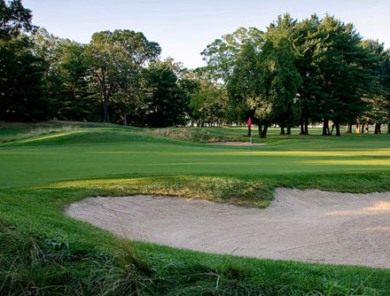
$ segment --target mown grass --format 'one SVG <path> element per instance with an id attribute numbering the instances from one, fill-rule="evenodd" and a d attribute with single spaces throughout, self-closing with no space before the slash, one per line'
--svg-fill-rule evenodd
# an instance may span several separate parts
<path id="1" fill-rule="evenodd" d="M 287 262 L 204 254 L 138 242 L 129 242 L 90 225 L 64 216 L 64 209 L 71 203 L 90 196 L 121 196 L 139 194 L 173 195 L 250 206 L 265 207 L 272 200 L 273 189 L 279 186 L 357 192 L 390 191 L 390 148 L 388 135 L 349 135 L 338 138 L 313 135 L 308 137 L 280 136 L 272 130 L 266 146 L 246 147 L 225 147 L 195 143 L 188 135 L 179 140 L 141 129 L 79 123 L 70 127 L 55 126 L 55 130 L 49 125 L 40 130 L 28 128 L 23 132 L 0 131 L 0 162 L 2 167 L 0 174 L 0 295 L 390 295 L 390 270 Z M 214 139 L 245 138 L 245 128 L 211 128 L 200 132 Z M 4 136 L 13 140 L 1 141 Z"/>
<path id="2" fill-rule="evenodd" d="M 23 136 L 3 144 L 0 151 L 0 159 L 6 170 L 0 170 L 1 188 L 36 184 L 62 180 L 132 177 L 175 176 L 213 176 L 252 179 L 264 178 L 270 176 L 276 180 L 303 175 L 310 177 L 319 173 L 323 175 L 341 174 L 348 179 L 351 174 L 361 173 L 366 174 L 381 172 L 386 173 L 390 171 L 390 151 L 388 147 L 389 135 L 383 135 L 351 135 L 338 138 L 317 136 L 303 137 L 280 137 L 270 138 L 265 146 L 233 147 L 194 143 L 144 134 L 142 129 L 114 127 L 109 126 L 94 128 L 80 127 L 74 130 L 39 134 L 28 138 Z M 357 186 L 356 191 L 365 190 L 365 186 Z M 335 182 L 335 189 L 344 188 Z"/>

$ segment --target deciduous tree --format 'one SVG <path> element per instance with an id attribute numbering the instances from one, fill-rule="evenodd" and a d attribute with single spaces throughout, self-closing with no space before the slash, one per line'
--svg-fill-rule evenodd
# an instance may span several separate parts
<path id="1" fill-rule="evenodd" d="M 111 96 L 120 94 L 125 106 L 136 97 L 138 81 L 140 78 L 141 69 L 149 62 L 157 58 L 161 51 L 160 46 L 155 42 L 148 41 L 142 33 L 129 30 L 115 30 L 114 32 L 106 31 L 95 33 L 87 49 L 92 67 L 93 74 L 96 80 L 103 104 L 103 122 L 109 122 L 109 107 Z M 122 109 L 122 113 L 128 112 L 128 109 Z M 122 118 L 126 118 L 127 114 L 122 114 Z"/>

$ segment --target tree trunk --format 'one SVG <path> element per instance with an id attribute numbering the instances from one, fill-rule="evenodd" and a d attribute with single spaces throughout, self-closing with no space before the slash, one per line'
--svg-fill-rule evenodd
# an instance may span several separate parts
<path id="1" fill-rule="evenodd" d="M 281 129 L 280 135 L 285 135 L 286 133 L 285 134 L 285 129 L 283 125 L 282 124 Z"/>
<path id="2" fill-rule="evenodd" d="M 306 135 L 310 134 L 308 132 L 308 120 L 302 117 L 301 119 L 300 128 L 300 135 Z"/>
<path id="3" fill-rule="evenodd" d="M 336 136 L 341 136 L 340 129 L 340 123 L 336 122 L 334 125 L 336 129 Z"/>
<path id="4" fill-rule="evenodd" d="M 360 132 L 360 123 L 361 122 L 357 121 L 356 126 L 356 133 L 359 134 Z"/>
<path id="5" fill-rule="evenodd" d="M 291 135 L 291 127 L 289 124 L 287 127 L 287 132 L 286 133 L 287 135 Z"/>
<path id="6" fill-rule="evenodd" d="M 109 121 L 109 100 L 107 94 L 105 94 L 107 93 L 103 94 L 103 122 L 108 123 Z"/>
<path id="7" fill-rule="evenodd" d="M 121 115 L 121 118 L 123 122 L 124 127 L 125 126 L 127 126 L 127 115 L 125 114 L 123 115 Z"/>
<path id="8" fill-rule="evenodd" d="M 331 129 L 329 133 L 331 135 L 333 135 L 333 132 L 335 128 L 335 124 L 334 122 L 331 126 Z"/>
<path id="9" fill-rule="evenodd" d="M 105 68 L 101 68 L 102 72 L 101 76 L 97 76 L 97 78 L 100 84 L 102 100 L 103 100 L 103 122 L 109 123 L 109 102 L 110 92 L 110 87 L 107 86 L 106 81 Z"/>
<path id="10" fill-rule="evenodd" d="M 264 127 L 263 129 L 260 137 L 262 138 L 266 138 L 267 137 L 268 123 L 266 123 L 265 122 Z"/>
<path id="11" fill-rule="evenodd" d="M 390 134 L 390 122 L 387 127 L 387 133 Z"/>
<path id="12" fill-rule="evenodd" d="M 306 132 L 305 128 L 305 121 L 303 117 L 301 117 L 300 124 L 300 135 L 306 135 L 307 130 Z"/>
<path id="13" fill-rule="evenodd" d="M 328 118 L 324 118 L 323 124 L 322 135 L 325 136 L 330 135 L 329 124 L 329 120 Z"/>
<path id="14" fill-rule="evenodd" d="M 347 128 L 347 133 L 352 133 L 352 124 L 350 123 L 348 123 Z"/>
<path id="15" fill-rule="evenodd" d="M 375 125 L 375 132 L 373 133 L 377 134 L 381 134 L 381 124 L 377 123 Z"/>
<path id="16" fill-rule="evenodd" d="M 364 134 L 365 128 L 365 124 L 364 121 L 361 125 L 360 132 L 362 134 Z"/>
<path id="17" fill-rule="evenodd" d="M 308 124 L 308 119 L 305 119 L 304 123 L 305 125 L 305 135 L 309 135 L 308 128 L 309 122 Z"/>
<path id="18" fill-rule="evenodd" d="M 259 137 L 261 137 L 263 132 L 263 126 L 260 122 L 258 126 L 258 131 Z"/>
<path id="19" fill-rule="evenodd" d="M 300 135 L 305 135 L 304 124 L 303 119 L 300 124 Z"/>

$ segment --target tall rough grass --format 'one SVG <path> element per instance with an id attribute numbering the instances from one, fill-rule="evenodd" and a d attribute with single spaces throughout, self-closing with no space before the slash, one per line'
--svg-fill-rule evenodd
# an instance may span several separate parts
<path id="1" fill-rule="evenodd" d="M 273 187 L 259 180 L 253 180 L 233 178 L 213 177 L 174 176 L 173 176 L 167 177 L 136 178 L 87 180 L 63 182 L 48 184 L 47 188 L 80 188 L 99 191 L 101 195 L 114 195 L 118 196 L 139 194 L 154 195 L 161 195 L 185 197 L 195 199 L 200 199 L 243 206 L 247 206 L 263 208 L 269 205 L 273 197 Z"/>
<path id="2" fill-rule="evenodd" d="M 159 128 L 157 129 L 150 129 L 144 130 L 148 133 L 157 136 L 166 137 L 174 139 L 193 142 L 204 143 L 210 143 L 222 141 L 241 141 L 245 140 L 245 131 L 241 134 L 233 134 L 235 133 L 227 134 L 220 134 L 211 129 L 203 128 Z"/>
<path id="3" fill-rule="evenodd" d="M 51 134 L 58 133 L 63 133 L 70 132 L 78 130 L 80 130 L 80 127 L 76 125 L 63 125 L 59 126 L 39 126 L 35 128 L 30 129 L 23 132 L 18 133 L 10 135 L 8 135 L 0 137 L 0 143 L 6 143 L 15 141 L 22 140 L 38 136 Z"/>
<path id="4" fill-rule="evenodd" d="M 150 272 L 148 264 L 135 253 L 130 241 L 118 240 L 120 247 L 116 254 L 96 254 L 87 250 L 72 250 L 69 242 L 56 238 L 44 238 L 34 234 L 22 231 L 14 226 L 10 226 L 0 223 L 0 248 L 1 252 L 0 261 L 0 295 L 142 295 L 150 287 Z"/>

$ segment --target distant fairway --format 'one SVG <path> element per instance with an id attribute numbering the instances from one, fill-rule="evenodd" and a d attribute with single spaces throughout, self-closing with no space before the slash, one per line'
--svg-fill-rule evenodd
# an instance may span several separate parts
<path id="1" fill-rule="evenodd" d="M 98 178 L 162 176 L 188 175 L 221 176 L 260 178 L 265 176 L 315 174 L 386 172 L 390 171 L 390 152 L 389 135 L 352 135 L 340 137 L 301 136 L 275 136 L 266 141 L 265 146 L 220 146 L 172 140 L 142 133 L 141 129 L 103 128 L 82 128 L 72 131 L 45 134 L 0 145 L 0 162 L 3 168 L 0 172 L 0 188 L 38 184 L 63 180 Z M 241 135 L 241 140 L 246 141 L 245 129 L 233 128 L 214 128 L 209 131 L 216 134 Z"/>

